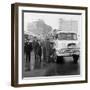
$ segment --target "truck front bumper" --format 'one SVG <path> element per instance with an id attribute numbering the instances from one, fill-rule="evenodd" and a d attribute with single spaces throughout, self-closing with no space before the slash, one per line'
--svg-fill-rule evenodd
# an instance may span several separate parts
<path id="1" fill-rule="evenodd" d="M 80 53 L 81 52 L 77 49 L 62 49 L 64 50 L 60 50 L 56 51 L 56 55 L 59 56 L 66 56 L 79 55 Z"/>

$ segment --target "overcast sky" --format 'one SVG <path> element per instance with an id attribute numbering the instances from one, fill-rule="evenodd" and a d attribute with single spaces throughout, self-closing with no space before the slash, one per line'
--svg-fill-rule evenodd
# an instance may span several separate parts
<path id="1" fill-rule="evenodd" d="M 80 22 L 81 19 L 80 15 L 76 15 L 62 14 L 51 14 L 41 13 L 37 13 L 25 12 L 24 15 L 24 30 L 28 30 L 27 29 L 28 22 L 29 23 L 33 21 L 38 21 L 36 20 L 40 19 L 44 20 L 45 23 L 49 25 L 54 29 L 58 29 L 59 27 L 59 19 L 61 18 L 65 20 L 74 20 Z"/>

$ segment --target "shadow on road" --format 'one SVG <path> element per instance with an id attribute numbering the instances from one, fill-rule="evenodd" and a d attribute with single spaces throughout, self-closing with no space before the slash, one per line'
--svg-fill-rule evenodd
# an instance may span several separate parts
<path id="1" fill-rule="evenodd" d="M 80 69 L 79 64 L 75 64 L 71 61 L 72 62 L 68 62 L 63 64 L 57 64 L 55 63 L 48 66 L 51 66 L 47 69 L 46 76 L 53 76 L 57 75 L 55 76 L 68 75 L 79 75 L 80 73 Z"/>

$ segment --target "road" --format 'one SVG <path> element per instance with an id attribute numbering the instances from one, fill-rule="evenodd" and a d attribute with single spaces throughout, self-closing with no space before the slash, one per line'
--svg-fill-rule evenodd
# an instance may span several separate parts
<path id="1" fill-rule="evenodd" d="M 61 63 L 58 64 L 54 62 L 48 63 L 43 62 L 43 61 L 40 63 L 41 62 L 37 63 L 36 67 L 35 64 L 32 69 L 24 72 L 24 77 L 32 77 L 47 76 L 57 76 L 72 75 L 79 75 L 80 73 L 80 64 L 78 59 L 78 63 L 76 64 L 73 63 L 73 61 L 72 57 L 66 57 L 64 58 L 65 62 L 66 63 L 60 64 Z"/>

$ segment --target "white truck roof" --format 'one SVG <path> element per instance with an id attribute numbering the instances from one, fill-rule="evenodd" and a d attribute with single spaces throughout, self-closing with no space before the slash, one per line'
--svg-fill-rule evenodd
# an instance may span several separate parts
<path id="1" fill-rule="evenodd" d="M 59 33 L 77 33 L 74 31 L 57 31 L 56 33 L 58 34 Z"/>

